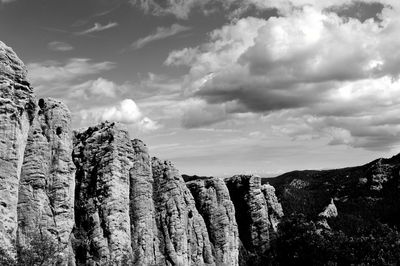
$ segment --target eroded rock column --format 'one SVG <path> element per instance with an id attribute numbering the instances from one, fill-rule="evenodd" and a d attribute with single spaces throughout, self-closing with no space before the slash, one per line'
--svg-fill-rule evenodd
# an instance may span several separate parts
<path id="1" fill-rule="evenodd" d="M 268 208 L 268 214 L 270 225 L 270 233 L 272 232 L 276 233 L 278 230 L 278 225 L 284 215 L 282 206 L 277 197 L 275 193 L 275 188 L 269 184 L 264 184 L 266 185 L 262 185 L 261 189 L 265 197 Z"/>
<path id="2" fill-rule="evenodd" d="M 214 260 L 206 226 L 203 219 L 197 210 L 192 196 L 178 172 L 169 162 L 163 162 L 153 157 L 152 164 L 154 183 L 154 196 L 156 211 L 156 219 L 160 234 L 160 249 L 164 256 L 164 265 L 177 265 L 181 266 L 192 265 L 215 265 Z"/>
<path id="3" fill-rule="evenodd" d="M 131 236 L 129 210 L 129 181 L 133 158 L 133 150 L 127 131 L 117 124 L 105 122 L 95 127 L 91 127 L 85 131 L 76 133 L 73 157 L 74 162 L 77 168 L 76 173 L 76 200 L 75 205 L 76 227 L 74 231 L 75 242 L 74 247 L 77 262 L 84 263 L 96 262 L 101 265 L 112 263 L 116 264 L 120 261 L 126 261 L 132 253 L 131 244 Z"/>
<path id="4" fill-rule="evenodd" d="M 130 207 L 131 229 L 131 236 L 133 256 L 133 263 L 136 265 L 159 265 L 164 258 L 160 252 L 159 247 L 160 242 L 155 217 L 155 208 L 153 200 L 153 179 L 151 165 L 151 160 L 146 145 L 141 141 L 135 138 L 132 142 L 134 153 L 132 169 L 130 171 Z"/>
<path id="5" fill-rule="evenodd" d="M 19 189 L 18 212 L 18 240 L 20 245 L 24 245 L 26 241 L 39 232 L 53 237 L 56 243 L 59 242 L 60 248 L 65 250 L 62 255 L 64 261 L 68 260 L 67 256 L 70 249 L 69 241 L 74 222 L 75 172 L 75 167 L 72 161 L 72 137 L 70 112 L 64 104 L 54 99 L 39 99 L 39 108 L 29 132 L 22 169 Z"/>
<path id="6" fill-rule="evenodd" d="M 213 252 L 215 259 L 216 265 L 238 265 L 239 245 L 239 235 L 236 222 L 234 206 L 230 198 L 228 190 L 223 180 L 218 178 L 212 178 L 204 180 L 197 180 L 186 183 L 196 202 L 197 209 L 204 219 L 209 234 L 210 240 L 213 245 Z"/>
<path id="7" fill-rule="evenodd" d="M 241 261 L 241 265 L 264 265 L 266 259 L 265 254 L 270 246 L 270 234 L 269 230 L 270 226 L 267 203 L 261 188 L 261 178 L 258 176 L 237 175 L 227 180 L 226 182 L 230 195 L 235 207 L 236 214 L 236 218 L 238 225 L 240 239 L 243 245 L 240 256 Z"/>
<path id="8" fill-rule="evenodd" d="M 25 148 L 30 125 L 34 118 L 35 106 L 35 101 L 32 89 L 26 79 L 26 70 L 24 65 L 11 48 L 10 48 L 0 41 L 0 242 L 3 248 L 13 253 L 14 251 L 17 228 L 17 213 L 18 191 L 19 182 Z"/>

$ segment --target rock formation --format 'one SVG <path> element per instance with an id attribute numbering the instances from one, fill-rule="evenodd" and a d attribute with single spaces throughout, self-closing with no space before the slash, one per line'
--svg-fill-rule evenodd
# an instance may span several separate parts
<path id="1" fill-rule="evenodd" d="M 204 218 L 213 248 L 213 252 L 215 259 L 216 265 L 238 265 L 239 235 L 236 222 L 234 206 L 230 198 L 228 190 L 223 180 L 218 178 L 210 178 L 210 179 L 190 181 L 187 185 L 191 192 L 196 202 L 196 206 L 199 212 Z"/>
<path id="2" fill-rule="evenodd" d="M 284 214 L 283 211 L 281 204 L 279 202 L 277 197 L 275 193 L 275 188 L 269 184 L 263 184 L 261 188 L 262 191 L 266 200 L 266 201 L 268 208 L 268 214 L 270 226 L 271 231 L 276 233 L 278 229 L 278 225 Z"/>
<path id="3" fill-rule="evenodd" d="M 130 207 L 131 229 L 131 239 L 133 254 L 133 262 L 137 265 L 158 265 L 163 257 L 159 248 L 160 246 L 157 226 L 155 216 L 156 216 L 153 198 L 153 180 L 151 164 L 151 160 L 146 145 L 141 141 L 136 139 L 131 142 L 134 150 L 133 166 L 130 171 Z"/>
<path id="4" fill-rule="evenodd" d="M 170 162 L 163 162 L 153 157 L 152 163 L 154 182 L 154 196 L 156 211 L 156 219 L 160 234 L 160 248 L 164 256 L 162 265 L 177 265 L 181 266 L 188 265 L 214 265 L 215 263 L 212 254 L 212 250 L 208 235 L 207 228 L 202 217 L 196 209 L 195 202 L 178 171 L 174 168 Z"/>
<path id="5" fill-rule="evenodd" d="M 321 213 L 319 213 L 318 218 L 317 225 L 321 228 L 329 230 L 331 229 L 328 222 L 329 219 L 336 218 L 338 215 L 337 207 L 336 206 L 333 199 L 331 199 L 330 203 L 327 205 Z"/>
<path id="6" fill-rule="evenodd" d="M 151 158 L 144 143 L 136 139 L 131 141 L 127 131 L 121 125 L 108 122 L 72 133 L 70 112 L 66 106 L 57 100 L 48 98 L 37 101 L 27 80 L 25 67 L 12 50 L 0 41 L 0 247 L 15 258 L 17 248 L 28 247 L 33 234 L 45 235 L 58 245 L 57 258 L 60 265 L 233 265 L 261 262 L 270 244 L 270 238 L 283 212 L 275 196 L 273 187 L 266 185 L 261 188 L 260 178 L 255 176 L 235 176 L 226 183 L 218 178 L 194 178 L 186 184 L 182 177 L 170 162 Z"/>
<path id="7" fill-rule="evenodd" d="M 257 176 L 238 175 L 231 178 L 226 181 L 227 186 L 236 211 L 236 218 L 238 225 L 240 238 L 244 249 L 243 254 L 248 253 L 245 258 L 241 258 L 241 264 L 246 266 L 249 262 L 255 265 L 261 265 L 265 252 L 270 248 L 270 234 L 269 230 L 270 226 L 267 201 L 261 189 L 261 178 Z"/>
<path id="8" fill-rule="evenodd" d="M 35 101 L 32 89 L 26 79 L 26 70 L 24 65 L 11 48 L 7 47 L 4 43 L 0 42 L 0 146 L 0 242 L 5 249 L 13 252 L 16 237 L 17 227 L 17 210 L 19 182 L 23 159 L 29 128 L 34 116 L 35 108 Z"/>
<path id="9" fill-rule="evenodd" d="M 64 257 L 70 249 L 69 242 L 70 236 L 74 223 L 74 206 L 75 168 L 71 158 L 72 148 L 72 142 L 71 119 L 69 111 L 65 105 L 53 99 L 40 99 L 38 110 L 29 131 L 20 180 L 18 206 L 18 239 L 20 245 L 24 245 L 26 239 L 36 232 L 49 234 L 65 248 Z"/>
<path id="10" fill-rule="evenodd" d="M 127 131 L 121 129 L 113 123 L 103 123 L 95 127 L 91 127 L 85 131 L 75 133 L 73 159 L 76 166 L 76 198 L 75 203 L 76 227 L 74 231 L 75 240 L 75 251 L 79 262 L 88 262 L 93 261 L 103 265 L 107 263 L 122 260 L 125 254 L 131 254 L 131 238 L 129 208 L 129 180 L 133 157 L 133 151 Z"/>

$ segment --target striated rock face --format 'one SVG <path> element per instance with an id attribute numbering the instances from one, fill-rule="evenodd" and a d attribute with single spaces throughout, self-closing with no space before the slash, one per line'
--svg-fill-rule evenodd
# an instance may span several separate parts
<path id="1" fill-rule="evenodd" d="M 236 222 L 234 206 L 230 198 L 228 190 L 223 180 L 218 178 L 211 178 L 204 180 L 197 180 L 188 182 L 187 185 L 191 192 L 196 202 L 197 209 L 204 219 L 209 233 L 210 240 L 213 246 L 213 252 L 215 259 L 216 265 L 238 265 L 239 239 L 239 235 Z"/>
<path id="2" fill-rule="evenodd" d="M 154 182 L 154 196 L 156 212 L 156 220 L 159 231 L 160 243 L 160 249 L 163 254 L 161 265 L 215 265 L 214 259 L 212 255 L 212 250 L 208 235 L 207 228 L 202 217 L 196 209 L 195 202 L 192 196 L 178 172 L 169 162 L 163 162 L 153 157 L 152 163 Z"/>
<path id="3" fill-rule="evenodd" d="M 257 176 L 238 175 L 226 180 L 226 183 L 232 200 L 235 206 L 236 214 L 236 218 L 238 225 L 240 238 L 243 245 L 244 250 L 241 250 L 241 265 L 261 265 L 265 259 L 263 256 L 270 246 L 270 234 L 269 229 L 271 226 L 269 221 L 267 201 L 261 189 L 261 178 Z"/>
<path id="4" fill-rule="evenodd" d="M 269 247 L 270 231 L 275 230 L 282 211 L 271 186 L 261 187 L 260 178 L 253 176 L 235 176 L 227 182 L 230 191 L 222 180 L 215 178 L 193 180 L 187 184 L 171 163 L 150 158 L 146 146 L 139 140 L 131 141 L 127 131 L 117 124 L 106 122 L 79 132 L 72 133 L 70 112 L 65 105 L 54 99 L 35 99 L 32 89 L 26 79 L 25 67 L 12 50 L 0 41 L 0 247 L 15 256 L 16 243 L 20 247 L 26 246 L 35 232 L 49 236 L 62 247 L 59 254 L 60 265 L 220 265 L 261 264 Z M 240 262 L 240 256 L 247 258 Z"/>
<path id="5" fill-rule="evenodd" d="M 38 232 L 49 234 L 59 241 L 65 250 L 63 261 L 67 260 L 65 257 L 69 248 L 69 239 L 74 223 L 74 206 L 75 168 L 71 158 L 72 148 L 72 142 L 71 119 L 70 112 L 64 104 L 54 99 L 40 99 L 38 111 L 29 130 L 29 134 L 24 156 L 24 161 L 21 174 L 19 190 L 18 211 L 18 239 L 20 245 L 24 245 L 25 239 L 34 233 Z"/>
<path id="6" fill-rule="evenodd" d="M 7 47 L 4 43 L 0 42 L 0 145 L 0 242 L 3 248 L 12 251 L 14 246 L 17 229 L 17 209 L 19 180 L 23 161 L 24 150 L 26 145 L 29 128 L 34 116 L 35 108 L 35 100 L 33 94 L 32 89 L 26 79 L 26 70 L 24 65 L 11 48 Z"/>
<path id="7" fill-rule="evenodd" d="M 98 262 L 102 266 L 110 261 L 114 262 L 122 259 L 123 255 L 131 254 L 131 236 L 129 210 L 129 180 L 134 154 L 128 133 L 115 124 L 106 122 L 100 125 L 75 134 L 73 157 L 74 162 L 77 168 L 76 173 L 75 227 L 74 234 L 75 238 L 74 245 L 76 258 L 78 263 Z"/>
<path id="8" fill-rule="evenodd" d="M 136 265 L 158 265 L 164 259 L 159 248 L 159 239 L 155 215 L 155 208 L 153 200 L 153 181 L 151 165 L 151 160 L 146 145 L 141 141 L 136 139 L 131 142 L 134 150 L 133 165 L 130 171 L 130 208 L 131 230 L 131 239 L 133 255 L 133 263 Z"/>
<path id="9" fill-rule="evenodd" d="M 283 211 L 282 206 L 279 202 L 277 197 L 275 193 L 275 188 L 272 186 L 268 184 L 264 184 L 261 188 L 262 191 L 266 200 L 266 201 L 268 208 L 268 215 L 269 219 L 270 227 L 271 230 L 276 233 L 278 229 L 278 225 L 281 219 L 284 215 Z"/>

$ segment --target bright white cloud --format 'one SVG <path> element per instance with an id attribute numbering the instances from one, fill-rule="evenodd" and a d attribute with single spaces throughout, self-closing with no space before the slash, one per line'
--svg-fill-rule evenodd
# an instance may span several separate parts
<path id="1" fill-rule="evenodd" d="M 98 97 L 115 98 L 119 92 L 120 93 L 126 91 L 127 87 L 123 85 L 121 86 L 109 80 L 108 80 L 101 77 L 95 80 L 89 80 L 85 82 L 72 86 L 69 93 L 69 97 L 79 99 L 85 99 L 89 100 L 90 99 L 94 100 Z"/>
<path id="2" fill-rule="evenodd" d="M 79 112 L 82 119 L 82 124 L 89 124 L 94 122 L 107 121 L 114 121 L 133 126 L 143 131 L 149 131 L 158 129 L 160 126 L 158 123 L 143 115 L 141 111 L 135 102 L 131 99 L 124 99 L 117 104 L 113 106 L 105 107 L 96 107 L 89 109 L 84 109 Z"/>
<path id="3" fill-rule="evenodd" d="M 153 42 L 171 37 L 180 33 L 187 31 L 191 29 L 190 27 L 183 26 L 179 24 L 174 24 L 169 27 L 158 27 L 155 32 L 145 37 L 139 39 L 133 43 L 132 43 L 131 47 L 134 49 L 138 49 L 142 48 L 152 42 Z"/>
<path id="4" fill-rule="evenodd" d="M 104 120 L 116 121 L 128 124 L 135 122 L 136 122 L 140 119 L 142 115 L 138 107 L 134 101 L 130 99 L 126 99 L 122 101 L 121 101 L 118 106 L 114 106 L 110 108 L 106 108 L 102 114 L 101 119 Z"/>
<path id="5" fill-rule="evenodd" d="M 94 26 L 88 29 L 77 33 L 79 35 L 84 35 L 92 33 L 99 32 L 118 26 L 118 23 L 114 22 L 109 22 L 108 24 L 102 25 L 99 23 L 95 23 Z"/>
<path id="6" fill-rule="evenodd" d="M 164 64 L 169 65 L 187 65 L 190 69 L 182 86 L 188 95 L 206 102 L 199 113 L 189 109 L 185 113 L 183 123 L 187 125 L 187 121 L 194 121 L 189 127 L 204 126 L 204 122 L 197 117 L 217 117 L 216 112 L 211 116 L 205 110 L 220 105 L 226 113 L 223 119 L 231 119 L 233 114 L 247 112 L 259 113 L 268 116 L 289 110 L 282 119 L 271 122 L 278 131 L 294 137 L 320 138 L 327 137 L 332 145 L 341 144 L 372 149 L 386 149 L 400 138 L 400 128 L 397 120 L 393 119 L 393 110 L 399 110 L 400 106 L 397 100 L 400 89 L 400 85 L 398 81 L 400 60 L 400 5 L 393 1 L 378 1 L 393 6 L 383 8 L 382 13 L 368 19 L 359 19 L 351 17 L 340 17 L 336 11 L 341 7 L 336 7 L 334 12 L 327 8 L 333 4 L 338 5 L 352 3 L 344 0 L 328 1 L 255 1 L 249 1 L 256 5 L 274 5 L 279 8 L 283 16 L 266 19 L 249 17 L 240 19 L 212 32 L 209 42 L 199 46 L 171 52 Z M 186 119 L 193 116 L 194 120 Z"/>

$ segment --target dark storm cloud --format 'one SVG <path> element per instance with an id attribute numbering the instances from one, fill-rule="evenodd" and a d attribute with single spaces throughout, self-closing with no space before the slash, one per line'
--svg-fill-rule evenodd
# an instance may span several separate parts
<path id="1" fill-rule="evenodd" d="M 262 83 L 257 89 L 256 85 L 244 84 L 237 88 L 231 88 L 227 90 L 223 87 L 214 86 L 210 83 L 209 87 L 203 89 L 195 93 L 195 95 L 205 99 L 208 102 L 212 104 L 229 102 L 230 101 L 235 101 L 245 108 L 238 109 L 232 111 L 246 112 L 250 111 L 255 112 L 262 112 L 286 109 L 297 108 L 310 105 L 311 104 L 320 101 L 324 92 L 321 88 L 321 90 L 310 93 L 305 89 L 295 89 L 289 90 L 286 88 L 277 88 L 277 89 L 262 87 Z"/>
<path id="2" fill-rule="evenodd" d="M 371 2 L 353 1 L 353 2 L 342 5 L 330 7 L 325 10 L 331 12 L 335 12 L 341 17 L 350 18 L 354 18 L 358 19 L 362 22 L 368 19 L 372 18 L 377 21 L 381 21 L 380 15 L 384 7 L 384 4 L 377 2 Z"/>

